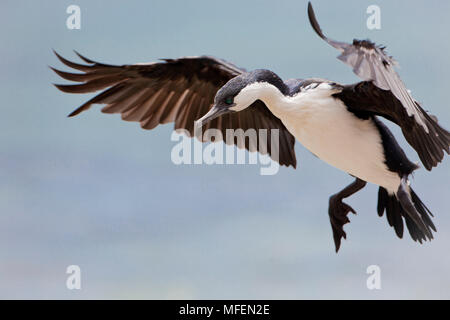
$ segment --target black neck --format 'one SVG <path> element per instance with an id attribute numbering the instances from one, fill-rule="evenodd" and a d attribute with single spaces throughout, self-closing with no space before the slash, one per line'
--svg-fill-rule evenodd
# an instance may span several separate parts
<path id="1" fill-rule="evenodd" d="M 258 69 L 251 72 L 251 77 L 253 81 L 258 82 L 266 82 L 276 87 L 282 94 L 287 95 L 288 95 L 289 91 L 289 89 L 280 77 L 272 71 L 264 69 Z"/>

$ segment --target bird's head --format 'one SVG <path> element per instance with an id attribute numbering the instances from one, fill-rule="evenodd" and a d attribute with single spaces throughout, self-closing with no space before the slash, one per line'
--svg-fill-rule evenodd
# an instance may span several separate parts
<path id="1" fill-rule="evenodd" d="M 264 96 L 265 92 L 269 86 L 275 87 L 284 93 L 285 85 L 281 79 L 276 74 L 271 71 L 263 69 L 259 69 L 251 72 L 242 74 L 231 79 L 223 86 L 216 93 L 213 107 L 203 117 L 196 121 L 196 126 L 200 127 L 210 121 L 222 115 L 230 113 L 242 111 L 250 106 L 256 101 L 260 99 Z"/>

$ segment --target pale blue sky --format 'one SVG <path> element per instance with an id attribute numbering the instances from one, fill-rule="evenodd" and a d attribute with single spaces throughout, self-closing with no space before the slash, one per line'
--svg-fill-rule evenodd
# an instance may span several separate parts
<path id="1" fill-rule="evenodd" d="M 47 66 L 63 67 L 51 53 L 51 48 L 74 60 L 73 48 L 95 60 L 118 64 L 150 61 L 188 55 L 211 54 L 228 60 L 248 69 L 269 68 L 284 78 L 322 77 L 345 83 L 358 81 L 349 68 L 334 58 L 338 53 L 314 34 L 307 21 L 307 1 L 72 1 L 2 1 L 0 5 L 0 70 L 0 93 L 2 98 L 0 127 L 0 298 L 248 298 L 290 298 L 450 298 L 450 259 L 447 254 L 450 241 L 450 216 L 448 208 L 450 169 L 449 159 L 431 172 L 422 169 L 415 174 L 412 186 L 434 213 L 438 232 L 434 241 L 421 246 L 411 240 L 408 235 L 399 241 L 385 219 L 376 215 L 377 187 L 370 185 L 347 201 L 359 212 L 346 227 L 348 238 L 336 256 L 327 213 L 328 197 L 352 181 L 351 177 L 317 159 L 297 143 L 298 170 L 282 168 L 276 176 L 259 176 L 259 166 L 175 166 L 170 160 L 172 125 L 161 126 L 152 131 L 141 130 L 138 124 L 120 121 L 120 117 L 101 114 L 98 107 L 75 118 L 65 116 L 91 96 L 62 94 L 50 84 L 61 81 Z M 439 118 L 444 127 L 450 128 L 450 110 L 448 100 L 450 43 L 448 39 L 450 3 L 442 1 L 314 1 L 315 10 L 325 32 L 333 38 L 350 41 L 355 37 L 371 39 L 385 45 L 401 64 L 400 74 L 417 99 Z M 66 266 L 78 264 L 82 271 L 82 291 L 70 291 L 65 288 Z M 366 267 L 373 264 L 379 265 L 382 273 L 382 290 L 372 292 L 366 288 Z M 81 6 L 82 21 L 81 30 L 68 30 L 65 25 L 66 9 L 71 3 Z M 373 3 L 381 7 L 382 30 L 367 30 L 365 9 Z M 395 129 L 396 134 L 412 160 L 419 159 Z"/>

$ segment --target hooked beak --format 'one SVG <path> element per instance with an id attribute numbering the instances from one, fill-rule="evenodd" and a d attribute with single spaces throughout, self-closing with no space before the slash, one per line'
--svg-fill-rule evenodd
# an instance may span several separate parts
<path id="1" fill-rule="evenodd" d="M 209 111 L 209 112 L 195 122 L 194 127 L 196 128 L 200 128 L 205 124 L 210 121 L 224 114 L 231 112 L 232 111 L 227 108 L 223 107 L 219 107 L 215 104 Z"/>

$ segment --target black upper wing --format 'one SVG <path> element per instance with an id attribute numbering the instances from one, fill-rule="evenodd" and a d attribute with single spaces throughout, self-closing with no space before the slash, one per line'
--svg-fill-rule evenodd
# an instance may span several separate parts
<path id="1" fill-rule="evenodd" d="M 444 155 L 443 149 L 449 154 L 450 142 L 450 133 L 438 125 L 437 119 L 426 113 L 410 94 L 394 69 L 396 63 L 394 59 L 386 54 L 383 48 L 367 40 L 354 40 L 352 44 L 335 41 L 326 37 L 323 33 L 317 21 L 310 2 L 308 8 L 308 15 L 312 27 L 321 38 L 341 52 L 339 59 L 352 67 L 354 72 L 365 81 L 355 85 L 345 86 L 343 92 L 337 95 L 349 106 L 355 111 L 362 113 L 372 113 L 385 117 L 400 126 L 406 139 L 417 152 L 425 167 L 430 170 L 440 162 Z"/>
<path id="2" fill-rule="evenodd" d="M 346 104 L 349 109 L 362 117 L 366 116 L 368 117 L 373 114 L 382 116 L 392 121 L 401 127 L 402 132 L 408 142 L 417 152 L 424 166 L 429 170 L 436 166 L 444 157 L 443 149 L 449 154 L 450 137 L 450 133 L 444 129 L 416 103 L 419 111 L 424 122 L 428 128 L 428 133 L 424 130 L 423 126 L 418 124 L 414 117 L 410 117 L 401 102 L 389 91 L 381 89 L 376 86 L 371 82 L 365 81 L 351 85 L 346 85 L 340 93 L 334 94 Z"/>
<path id="3" fill-rule="evenodd" d="M 159 124 L 175 122 L 175 129 L 186 129 L 189 136 L 194 136 L 194 121 L 206 114 L 212 106 L 215 94 L 226 82 L 245 71 L 227 62 L 209 56 L 193 57 L 187 57 L 176 59 L 166 59 L 162 62 L 154 63 L 116 66 L 96 62 L 76 53 L 88 65 L 75 63 L 63 58 L 55 52 L 60 61 L 69 67 L 82 71 L 82 73 L 69 73 L 52 68 L 58 75 L 67 80 L 79 82 L 78 84 L 63 85 L 59 84 L 55 85 L 60 91 L 71 93 L 87 93 L 103 90 L 74 111 L 68 116 L 74 116 L 88 109 L 94 104 L 107 104 L 101 111 L 107 113 L 120 113 L 123 120 L 140 122 L 141 127 L 145 129 L 152 129 Z M 273 115 L 261 101 L 257 101 L 250 107 L 240 112 L 225 115 L 213 120 L 202 128 L 202 133 L 209 128 L 215 128 L 222 131 L 222 136 L 226 138 L 226 129 L 268 129 L 267 146 L 260 143 L 250 143 L 249 139 L 242 141 L 234 139 L 234 143 L 240 148 L 244 147 L 248 150 L 268 154 L 282 165 L 297 167 L 294 149 L 295 139 L 288 131 L 279 119 Z M 272 129 L 279 129 L 279 149 L 276 153 L 270 143 L 271 139 Z M 274 156 L 277 152 L 279 158 Z"/>

